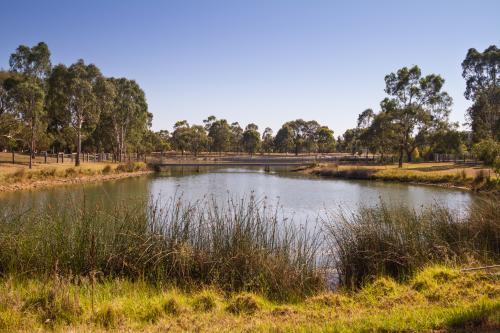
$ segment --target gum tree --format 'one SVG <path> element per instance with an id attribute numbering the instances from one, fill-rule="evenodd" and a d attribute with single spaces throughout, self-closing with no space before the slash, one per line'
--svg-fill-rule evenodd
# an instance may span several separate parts
<path id="1" fill-rule="evenodd" d="M 9 60 L 10 70 L 16 77 L 15 83 L 11 87 L 10 91 L 12 99 L 12 104 L 15 110 L 28 130 L 25 136 L 25 142 L 28 142 L 30 153 L 29 164 L 29 168 L 32 168 L 32 160 L 36 147 L 36 143 L 43 132 L 45 113 L 44 101 L 45 97 L 45 80 L 51 71 L 50 52 L 46 43 L 41 42 L 31 48 L 21 44 L 11 56 Z"/>
<path id="2" fill-rule="evenodd" d="M 473 140 L 476 142 L 486 139 L 500 140 L 500 81 L 499 77 L 500 69 L 500 50 L 494 44 L 482 52 L 482 53 L 473 48 L 468 50 L 466 57 L 462 63 L 463 77 L 466 81 L 466 86 L 465 97 L 473 102 L 473 105 L 468 109 L 467 113 L 473 133 Z"/>
<path id="3" fill-rule="evenodd" d="M 435 122 L 446 121 L 449 113 L 452 102 L 451 98 L 446 92 L 442 91 L 444 80 L 441 76 L 433 74 L 422 77 L 421 70 L 417 65 L 410 68 L 404 67 L 400 69 L 395 73 L 391 73 L 385 77 L 386 86 L 385 91 L 389 96 L 381 102 L 382 112 L 386 113 L 396 129 L 396 135 L 399 153 L 398 166 L 402 168 L 404 152 L 406 153 L 408 161 L 411 161 L 411 155 L 416 146 L 415 139 L 416 132 L 424 130 L 428 127 L 432 126 Z"/>

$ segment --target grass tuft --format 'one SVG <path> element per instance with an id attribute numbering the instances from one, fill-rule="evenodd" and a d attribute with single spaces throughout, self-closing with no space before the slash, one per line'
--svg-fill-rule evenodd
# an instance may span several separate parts
<path id="1" fill-rule="evenodd" d="M 247 293 L 243 293 L 245 294 L 240 294 L 233 297 L 226 308 L 227 311 L 233 314 L 253 314 L 260 310 L 261 306 L 259 304 L 258 300 L 255 295 Z"/>

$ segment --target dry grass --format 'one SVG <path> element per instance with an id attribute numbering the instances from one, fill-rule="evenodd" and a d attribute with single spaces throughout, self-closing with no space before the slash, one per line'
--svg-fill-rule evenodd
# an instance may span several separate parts
<path id="1" fill-rule="evenodd" d="M 402 168 L 398 168 L 397 165 L 349 165 L 323 164 L 304 169 L 302 172 L 318 175 L 324 177 L 354 179 L 361 179 L 428 184 L 435 184 L 443 186 L 451 186 L 476 189 L 483 189 L 497 191 L 499 186 L 500 180 L 492 169 L 484 167 L 472 166 L 449 163 L 405 163 Z"/>

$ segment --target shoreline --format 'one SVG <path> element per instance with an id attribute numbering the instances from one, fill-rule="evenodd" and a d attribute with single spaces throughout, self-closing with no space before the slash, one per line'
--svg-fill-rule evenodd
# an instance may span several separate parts
<path id="1" fill-rule="evenodd" d="M 123 172 L 106 174 L 82 175 L 75 177 L 56 177 L 37 180 L 26 182 L 17 182 L 10 184 L 6 184 L 0 185 L 0 194 L 18 191 L 29 191 L 67 185 L 73 185 L 97 183 L 134 177 L 137 177 L 153 173 L 154 171 L 147 170 L 147 171 L 141 170 L 143 171 Z"/>
<path id="2" fill-rule="evenodd" d="M 434 180 L 430 178 L 425 179 L 425 177 L 417 175 L 408 176 L 406 175 L 396 175 L 386 176 L 377 174 L 380 170 L 367 168 L 365 169 L 356 169 L 356 168 L 340 170 L 336 170 L 323 166 L 315 166 L 313 167 L 296 168 L 293 172 L 316 176 L 325 179 L 363 180 L 380 182 L 405 184 L 423 186 L 431 186 L 446 189 L 452 189 L 464 191 L 480 193 L 499 194 L 500 192 L 499 185 L 492 184 L 488 181 L 478 184 L 474 184 L 474 179 L 465 179 L 459 184 L 452 181 L 443 181 L 438 178 Z M 451 177 L 454 175 L 445 175 L 443 177 Z M 415 178 L 414 180 L 408 178 Z"/>

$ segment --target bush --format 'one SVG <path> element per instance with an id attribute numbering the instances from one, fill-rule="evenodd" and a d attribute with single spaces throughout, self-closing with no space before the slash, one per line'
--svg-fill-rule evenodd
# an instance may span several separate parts
<path id="1" fill-rule="evenodd" d="M 65 175 L 66 177 L 70 177 L 74 176 L 79 173 L 78 172 L 75 168 L 71 167 L 65 170 Z"/>
<path id="2" fill-rule="evenodd" d="M 487 139 L 489 140 L 484 140 L 474 145 L 472 151 L 477 158 L 482 161 L 487 165 L 494 165 L 496 158 L 500 156 L 500 142 L 497 142 L 491 139 Z"/>
<path id="3" fill-rule="evenodd" d="M 117 172 L 130 172 L 143 171 L 147 170 L 147 165 L 143 162 L 128 162 L 130 163 L 120 164 L 118 165 L 116 169 Z"/>
<path id="4" fill-rule="evenodd" d="M 109 164 L 107 165 L 102 169 L 102 173 L 104 174 L 108 174 L 112 172 L 113 170 L 112 168 Z"/>

